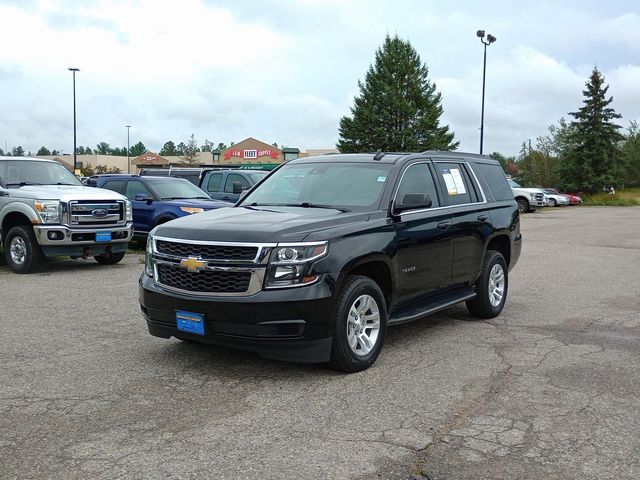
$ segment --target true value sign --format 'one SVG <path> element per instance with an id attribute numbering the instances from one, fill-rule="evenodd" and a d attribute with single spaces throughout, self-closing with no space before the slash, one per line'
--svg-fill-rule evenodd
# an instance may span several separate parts
<path id="1" fill-rule="evenodd" d="M 262 157 L 268 156 L 272 159 L 278 159 L 279 153 L 272 149 L 265 149 L 261 150 L 253 149 L 244 149 L 246 150 L 232 149 L 234 150 L 229 150 L 224 153 L 224 159 L 228 160 L 234 157 L 239 157 L 246 160 L 255 159 Z"/>

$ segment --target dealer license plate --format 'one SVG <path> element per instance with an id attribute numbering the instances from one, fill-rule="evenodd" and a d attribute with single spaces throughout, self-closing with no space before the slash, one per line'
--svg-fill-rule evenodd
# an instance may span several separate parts
<path id="1" fill-rule="evenodd" d="M 110 242 L 112 239 L 112 233 L 110 232 L 96 232 L 95 237 L 96 242 Z"/>
<path id="2" fill-rule="evenodd" d="M 205 336 L 204 321 L 204 315 L 197 313 L 177 310 L 176 313 L 177 329 L 180 331 Z"/>

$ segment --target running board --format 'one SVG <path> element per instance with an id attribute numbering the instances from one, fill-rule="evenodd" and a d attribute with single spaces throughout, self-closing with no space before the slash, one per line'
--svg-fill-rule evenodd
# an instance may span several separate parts
<path id="1" fill-rule="evenodd" d="M 410 322 L 434 313 L 475 297 L 476 293 L 470 286 L 466 288 L 450 293 L 444 295 L 440 297 L 436 297 L 427 303 L 402 310 L 391 316 L 387 324 L 389 326 L 401 324 Z"/>

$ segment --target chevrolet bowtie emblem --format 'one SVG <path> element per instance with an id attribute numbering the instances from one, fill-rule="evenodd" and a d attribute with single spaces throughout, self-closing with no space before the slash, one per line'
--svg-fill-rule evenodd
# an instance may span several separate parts
<path id="1" fill-rule="evenodd" d="M 200 260 L 195 257 L 190 257 L 181 260 L 180 265 L 185 268 L 190 272 L 194 273 L 202 270 L 207 266 L 207 262 Z"/>

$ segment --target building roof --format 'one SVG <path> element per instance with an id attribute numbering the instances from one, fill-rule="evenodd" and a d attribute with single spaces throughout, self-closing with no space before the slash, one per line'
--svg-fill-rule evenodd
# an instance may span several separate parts
<path id="1" fill-rule="evenodd" d="M 155 153 L 147 150 L 146 152 L 139 156 L 131 160 L 131 163 L 139 167 L 150 166 L 163 166 L 171 164 L 166 158 L 162 157 Z"/>

